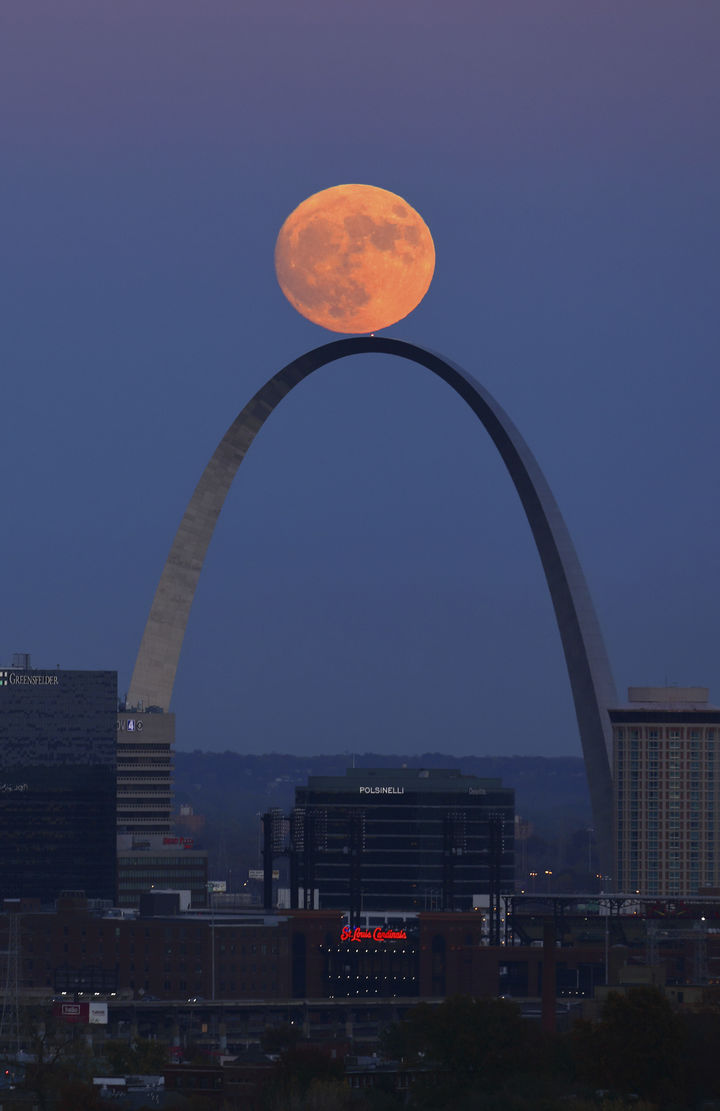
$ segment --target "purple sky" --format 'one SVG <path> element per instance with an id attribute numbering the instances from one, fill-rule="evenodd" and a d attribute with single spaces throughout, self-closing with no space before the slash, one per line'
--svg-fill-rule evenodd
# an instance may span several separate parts
<path id="1" fill-rule="evenodd" d="M 436 242 L 437 274 L 423 305 L 389 333 L 435 349 L 476 375 L 510 413 L 544 469 L 581 556 L 621 692 L 629 683 L 701 683 L 719 700 L 717 630 L 720 624 L 718 466 L 720 8 L 715 0 L 580 3 L 576 0 L 438 2 L 216 2 L 212 0 L 5 0 L 0 7 L 0 429 L 4 538 L 0 554 L 0 662 L 28 650 L 37 666 L 117 668 L 124 691 L 166 552 L 195 482 L 227 425 L 264 380 L 299 353 L 334 337 L 297 316 L 277 288 L 272 265 L 275 236 L 289 210 L 317 189 L 348 181 L 368 182 L 402 194 L 426 218 Z M 564 663 L 540 564 L 514 490 L 481 426 L 453 393 L 417 367 L 367 357 L 320 371 L 277 410 L 244 464 L 215 534 L 189 625 L 174 700 L 180 749 L 580 754 Z"/>

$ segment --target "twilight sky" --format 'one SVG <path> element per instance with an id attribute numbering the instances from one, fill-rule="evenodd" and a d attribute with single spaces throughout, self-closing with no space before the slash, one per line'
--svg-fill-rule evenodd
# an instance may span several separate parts
<path id="1" fill-rule="evenodd" d="M 0 9 L 0 435 L 4 538 L 0 553 L 0 663 L 29 650 L 36 666 L 116 668 L 125 691 L 157 580 L 184 507 L 205 464 L 235 415 L 269 376 L 301 352 L 336 337 L 298 317 L 279 291 L 272 266 L 275 237 L 286 215 L 311 192 L 343 182 L 367 182 L 402 194 L 428 222 L 438 251 L 435 279 L 421 307 L 387 333 L 432 348 L 477 376 L 507 410 L 543 467 L 581 557 L 621 693 L 628 684 L 705 684 L 719 702 L 720 516 L 718 489 L 720 186 L 720 8 L 716 0 L 490 0 L 362 0 L 62 0 L 3 0 Z M 400 360 L 363 357 L 321 370 L 290 395 L 264 428 L 243 464 L 213 540 L 190 620 L 175 691 L 178 747 L 237 751 L 581 754 L 564 662 L 539 559 L 513 486 L 479 422 L 447 386 Z"/>

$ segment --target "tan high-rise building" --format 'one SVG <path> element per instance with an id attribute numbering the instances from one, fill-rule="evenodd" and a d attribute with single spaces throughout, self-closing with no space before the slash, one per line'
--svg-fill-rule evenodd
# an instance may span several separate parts
<path id="1" fill-rule="evenodd" d="M 163 713 L 123 710 L 118 713 L 117 730 L 117 834 L 171 834 L 173 748 L 174 744 L 175 717 L 174 713 Z"/>
<path id="2" fill-rule="evenodd" d="M 122 907 L 138 906 L 140 895 L 154 887 L 190 890 L 193 906 L 205 906 L 207 896 L 207 852 L 195 850 L 191 838 L 172 836 L 172 782 L 175 717 L 173 713 L 124 708 L 117 714 L 117 799 L 116 820 L 117 882 L 116 903 Z"/>
<path id="3" fill-rule="evenodd" d="M 615 816 L 616 890 L 651 895 L 683 895 L 696 893 L 703 887 L 720 885 L 720 839 L 718 825 L 720 799 L 720 708 L 709 704 L 707 687 L 630 687 L 627 705 L 609 710 L 613 732 Z"/>

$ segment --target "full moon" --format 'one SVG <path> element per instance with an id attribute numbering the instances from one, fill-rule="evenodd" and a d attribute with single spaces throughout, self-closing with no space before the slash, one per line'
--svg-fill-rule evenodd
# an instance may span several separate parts
<path id="1" fill-rule="evenodd" d="M 312 194 L 287 217 L 279 233 L 275 250 L 275 264 L 278 281 L 287 299 L 306 318 L 332 331 L 355 334 L 371 333 L 392 325 L 412 312 L 427 292 L 434 272 L 435 252 L 430 231 L 421 217 L 401 196 L 377 187 L 359 184 L 343 184 Z"/>

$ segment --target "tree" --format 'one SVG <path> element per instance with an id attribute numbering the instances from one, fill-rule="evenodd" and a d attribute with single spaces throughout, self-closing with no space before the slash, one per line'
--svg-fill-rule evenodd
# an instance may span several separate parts
<path id="1" fill-rule="evenodd" d="M 32 1061 L 26 1067 L 25 1088 L 33 1092 L 41 1111 L 57 1103 L 63 1090 L 71 1083 L 82 1082 L 89 1077 L 91 1054 L 85 1039 L 77 1026 L 59 1023 L 48 1017 L 44 1010 L 28 1009 L 24 1016 L 24 1024 Z"/>
<path id="2" fill-rule="evenodd" d="M 522 1018 L 518 1007 L 510 1001 L 495 998 L 475 999 L 468 996 L 454 996 L 437 1005 L 420 1004 L 410 1010 L 404 1020 L 388 1030 L 383 1045 L 384 1055 L 401 1059 L 431 1061 L 453 1076 L 481 1075 L 491 1083 L 504 1075 L 509 1070 L 526 1071 L 534 1065 L 534 1032 Z"/>
<path id="3" fill-rule="evenodd" d="M 301 1045 L 287 1049 L 282 1053 L 275 1067 L 274 1076 L 265 1093 L 265 1104 L 272 1111 L 297 1111 L 305 1107 L 307 1095 L 312 1085 L 320 1085 L 319 1098 L 326 1095 L 321 1086 L 340 1082 L 344 1076 L 344 1069 L 341 1062 L 331 1058 L 321 1050 L 313 1046 Z"/>
<path id="4" fill-rule="evenodd" d="M 720 1014 L 714 999 L 709 1009 L 707 1005 L 696 1011 L 681 1014 L 680 1019 L 684 1028 L 685 1064 L 688 1081 L 688 1093 L 695 1105 L 702 1100 L 717 1100 L 720 1096 L 720 1076 L 717 1065 L 717 1054 L 720 1043 Z"/>
<path id="5" fill-rule="evenodd" d="M 604 1003 L 599 1023 L 580 1022 L 576 1024 L 572 1037 L 575 1059 L 579 1075 L 591 1084 L 625 1093 L 634 1093 L 651 1100 L 671 1099 L 683 1089 L 685 1078 L 685 1034 L 683 1024 L 662 992 L 653 987 L 636 987 L 626 993 L 611 992 Z"/>
<path id="6" fill-rule="evenodd" d="M 148 1039 L 138 1038 L 132 1044 L 121 1041 L 109 1040 L 105 1043 L 104 1052 L 113 1073 L 117 1075 L 154 1075 L 162 1072 L 168 1060 L 168 1049 L 166 1044 Z"/>
<path id="7" fill-rule="evenodd" d="M 264 1052 L 270 1054 L 276 1054 L 284 1052 L 296 1046 L 300 1038 L 301 1030 L 297 1024 L 283 1023 L 276 1026 L 266 1026 L 261 1037 L 261 1046 Z"/>

